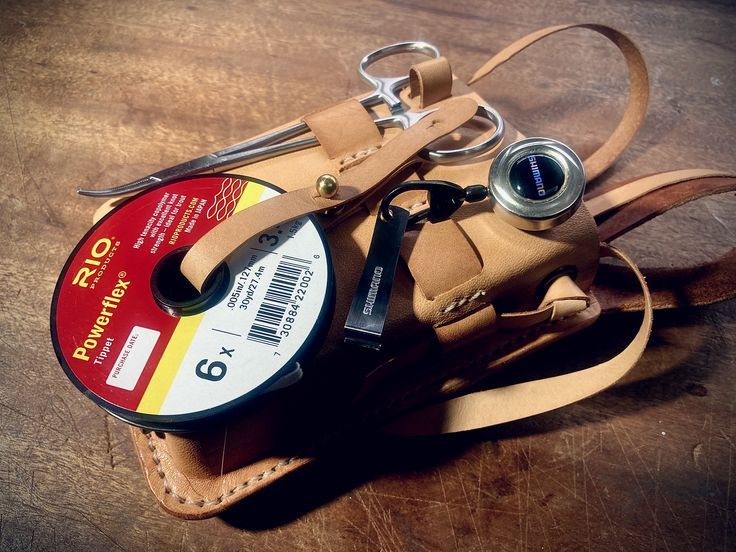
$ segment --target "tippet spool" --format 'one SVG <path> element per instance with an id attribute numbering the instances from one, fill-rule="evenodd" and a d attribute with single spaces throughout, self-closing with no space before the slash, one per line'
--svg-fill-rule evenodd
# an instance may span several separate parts
<path id="1" fill-rule="evenodd" d="M 332 264 L 324 232 L 313 217 L 306 217 L 282 224 L 248 241 L 208 282 L 201 297 L 177 270 L 184 253 L 205 233 L 239 211 L 283 192 L 274 185 L 251 177 L 218 175 L 191 178 L 156 187 L 132 198 L 100 220 L 79 243 L 60 274 L 51 306 L 51 335 L 59 361 L 73 383 L 100 406 L 129 423 L 157 430 L 174 431 L 198 428 L 223 415 L 229 415 L 256 396 L 299 380 L 303 363 L 316 348 L 330 322 L 334 291 Z"/>

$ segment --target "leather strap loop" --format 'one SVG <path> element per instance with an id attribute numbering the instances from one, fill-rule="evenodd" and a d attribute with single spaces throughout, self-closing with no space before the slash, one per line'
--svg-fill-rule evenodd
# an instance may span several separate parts
<path id="1" fill-rule="evenodd" d="M 623 261 L 636 276 L 641 287 L 645 304 L 643 319 L 637 334 L 624 350 L 608 361 L 576 372 L 468 394 L 417 410 L 385 426 L 384 431 L 394 434 L 407 435 L 427 435 L 465 431 L 496 425 L 524 418 L 559 408 L 584 399 L 611 386 L 633 368 L 645 350 L 652 327 L 653 315 L 651 299 L 644 277 L 631 259 L 619 250 L 607 244 L 601 244 L 601 256 L 617 258 Z"/>
<path id="2" fill-rule="evenodd" d="M 419 97 L 419 108 L 423 109 L 440 101 L 450 97 L 452 93 L 452 83 L 453 79 L 452 72 L 449 62 L 445 57 L 438 57 L 413 65 L 410 69 L 410 97 Z"/>
<path id="3" fill-rule="evenodd" d="M 328 108 L 314 112 L 304 117 L 303 120 L 318 139 L 321 146 L 327 154 L 330 160 L 362 150 L 379 146 L 382 141 L 382 136 L 366 108 L 353 98 L 339 103 Z"/>
<path id="4" fill-rule="evenodd" d="M 518 329 L 531 327 L 545 322 L 557 320 L 574 314 L 587 308 L 590 303 L 588 296 L 581 290 L 570 276 L 562 275 L 554 280 L 544 296 L 538 309 L 532 311 L 501 313 L 497 319 L 497 329 Z"/>
<path id="5" fill-rule="evenodd" d="M 623 117 L 614 131 L 600 148 L 583 161 L 588 181 L 597 177 L 614 163 L 635 135 L 642 123 L 647 109 L 649 93 L 649 83 L 647 69 L 643 58 L 637 47 L 628 37 L 616 30 L 606 26 L 593 24 L 570 24 L 548 27 L 537 31 L 518 40 L 502 50 L 477 70 L 468 83 L 473 84 L 519 53 L 540 40 L 555 33 L 575 28 L 585 28 L 599 33 L 612 41 L 622 52 L 626 60 L 629 73 L 629 98 Z"/>
<path id="6" fill-rule="evenodd" d="M 342 217 L 358 206 L 363 199 L 379 190 L 381 185 L 392 175 L 415 160 L 420 150 L 439 138 L 451 132 L 471 119 L 477 111 L 477 102 L 468 98 L 450 99 L 439 108 L 393 138 L 363 162 L 348 169 L 338 177 L 339 191 L 335 197 L 329 199 L 320 197 L 313 186 L 303 188 L 276 196 L 235 214 L 208 232 L 191 248 L 182 261 L 181 272 L 200 292 L 209 275 L 228 257 L 251 238 L 276 225 L 314 213 L 323 212 L 350 203 L 349 207 L 341 212 Z"/>

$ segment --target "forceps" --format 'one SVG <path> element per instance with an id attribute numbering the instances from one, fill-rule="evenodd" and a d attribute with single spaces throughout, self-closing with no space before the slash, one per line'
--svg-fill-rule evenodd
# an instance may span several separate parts
<path id="1" fill-rule="evenodd" d="M 127 194 L 193 174 L 212 173 L 222 171 L 319 145 L 317 137 L 293 139 L 310 131 L 305 122 L 299 122 L 263 136 L 248 140 L 192 160 L 167 168 L 126 184 L 108 189 L 78 189 L 78 194 L 95 197 L 107 197 Z M 358 100 L 364 107 L 368 108 L 384 103 L 392 114 L 386 117 L 375 119 L 375 124 L 380 128 L 396 127 L 406 129 L 435 110 L 413 111 L 406 108 L 399 96 L 400 91 L 409 84 L 409 75 L 397 77 L 378 77 L 368 72 L 368 67 L 379 60 L 401 53 L 420 53 L 432 58 L 440 57 L 439 50 L 431 44 L 420 41 L 410 41 L 390 45 L 376 50 L 366 55 L 359 63 L 358 72 L 362 79 L 374 88 L 373 92 Z M 437 163 L 450 163 L 485 153 L 497 145 L 504 135 L 504 123 L 502 117 L 490 106 L 480 105 L 476 115 L 492 122 L 496 129 L 489 138 L 474 146 L 452 150 L 424 150 L 419 156 Z"/>

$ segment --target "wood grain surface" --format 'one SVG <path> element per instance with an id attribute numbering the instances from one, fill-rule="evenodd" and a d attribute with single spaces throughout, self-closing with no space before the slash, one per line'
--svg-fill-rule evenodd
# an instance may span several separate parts
<path id="1" fill-rule="evenodd" d="M 736 170 L 733 130 L 736 126 L 736 8 L 729 2 L 604 0 L 489 2 L 471 1 L 322 2 L 24 1 L 0 0 L 0 276 L 0 550 L 631 550 L 732 550 L 736 548 L 735 421 L 736 302 L 658 316 L 651 345 L 633 381 L 563 410 L 491 430 L 443 439 L 382 443 L 344 452 L 217 519 L 185 522 L 160 512 L 142 477 L 125 424 L 111 418 L 73 388 L 56 362 L 48 334 L 49 306 L 55 280 L 69 253 L 88 227 L 97 202 L 74 195 L 74 187 L 114 185 L 238 141 L 314 109 L 364 90 L 354 67 L 365 52 L 399 40 L 424 39 L 437 44 L 463 79 L 507 43 L 537 28 L 556 23 L 595 21 L 626 31 L 641 47 L 651 71 L 651 110 L 639 136 L 615 166 L 599 179 L 600 184 L 666 169 L 697 167 Z M 603 140 L 621 113 L 626 82 L 623 60 L 606 41 L 582 30 L 548 40 L 474 87 L 524 133 L 562 138 L 585 155 Z M 717 196 L 671 213 L 617 242 L 643 265 L 674 266 L 699 262 L 734 245 L 736 238 L 735 198 Z M 618 347 L 639 318 L 633 315 L 610 317 L 582 337 L 529 360 L 526 366 L 557 362 Z"/>

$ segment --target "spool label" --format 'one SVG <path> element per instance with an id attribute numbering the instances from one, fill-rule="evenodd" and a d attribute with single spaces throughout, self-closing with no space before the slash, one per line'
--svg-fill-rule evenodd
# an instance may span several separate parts
<path id="1" fill-rule="evenodd" d="M 52 333 L 62 365 L 81 386 L 106 402 L 129 412 L 150 415 L 187 415 L 219 407 L 272 384 L 292 370 L 304 346 L 317 327 L 328 295 L 329 257 L 321 232 L 311 219 L 304 218 L 282 224 L 250 240 L 229 260 L 230 282 L 223 299 L 201 314 L 177 317 L 166 312 L 155 302 L 151 289 L 151 272 L 166 254 L 195 242 L 206 232 L 239 211 L 281 193 L 258 179 L 218 176 L 193 178 L 159 187 L 134 198 L 101 221 L 80 243 L 64 269 L 56 290 L 52 320 Z"/>
<path id="2" fill-rule="evenodd" d="M 114 363 L 106 381 L 108 385 L 130 391 L 134 389 L 160 335 L 159 331 L 149 329 L 138 326 L 134 326 L 120 353 Z"/>

